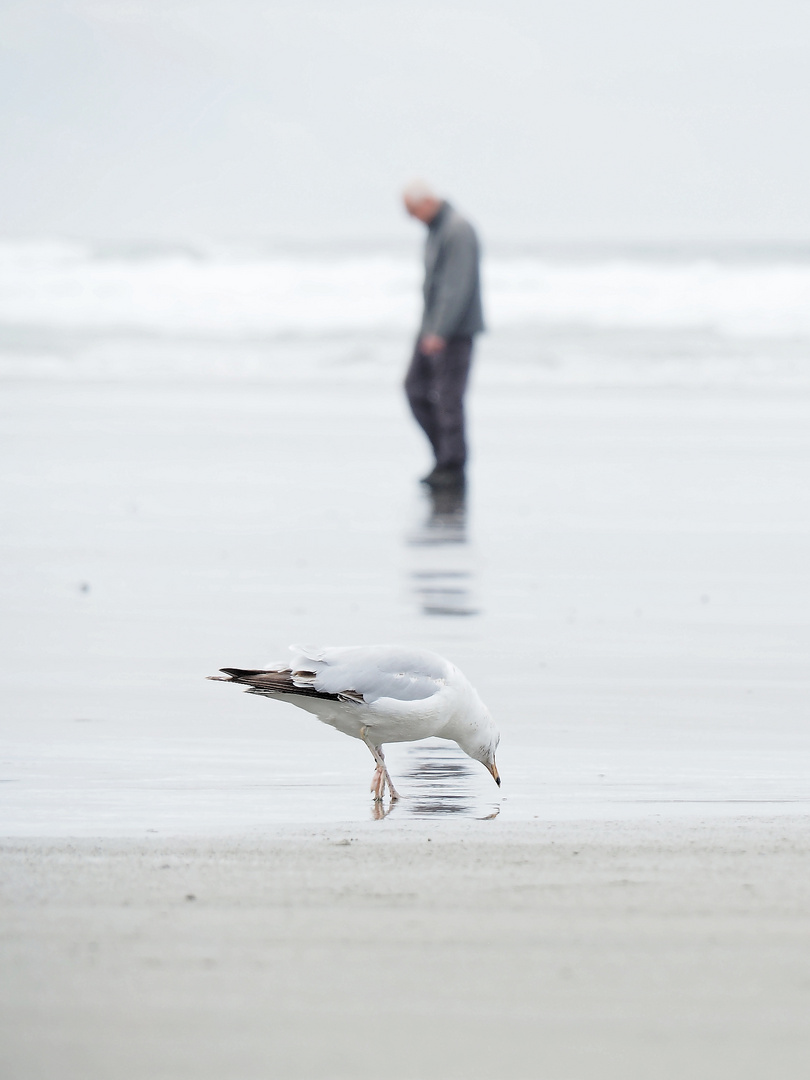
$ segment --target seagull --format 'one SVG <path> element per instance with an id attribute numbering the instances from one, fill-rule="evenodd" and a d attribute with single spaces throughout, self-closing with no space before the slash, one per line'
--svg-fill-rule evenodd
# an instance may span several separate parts
<path id="1" fill-rule="evenodd" d="M 434 736 L 454 741 L 468 756 L 482 763 L 500 786 L 494 755 L 501 737 L 485 705 L 464 675 L 449 661 L 431 651 L 385 645 L 313 648 L 290 646 L 291 662 L 271 664 L 266 670 L 223 668 L 220 675 L 207 678 L 247 686 L 247 693 L 276 698 L 315 714 L 323 722 L 365 743 L 377 763 L 370 788 L 376 803 L 382 803 L 387 785 L 392 803 L 399 798 L 385 764 L 382 747 L 384 743 L 417 741 Z"/>

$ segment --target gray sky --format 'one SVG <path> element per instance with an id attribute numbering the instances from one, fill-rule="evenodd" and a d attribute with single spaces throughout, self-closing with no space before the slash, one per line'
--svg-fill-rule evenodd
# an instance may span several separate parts
<path id="1" fill-rule="evenodd" d="M 425 175 L 471 214 L 490 239 L 810 240 L 810 2 L 806 0 L 431 0 L 358 2 L 354 0 L 152 0 L 0 0 L 0 234 L 168 238 L 282 236 L 368 237 L 410 235 L 414 226 L 401 217 L 396 194 L 408 178 Z"/>

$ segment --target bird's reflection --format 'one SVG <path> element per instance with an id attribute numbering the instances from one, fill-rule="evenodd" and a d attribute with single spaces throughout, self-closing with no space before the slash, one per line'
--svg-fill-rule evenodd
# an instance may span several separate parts
<path id="1" fill-rule="evenodd" d="M 450 816 L 455 815 L 481 819 L 492 819 L 499 814 L 499 804 L 479 795 L 480 785 L 487 779 L 486 774 L 479 775 L 479 771 L 459 749 L 451 744 L 420 743 L 409 746 L 406 769 L 403 775 L 409 780 L 415 781 L 411 794 L 405 796 L 384 810 L 375 806 L 374 817 L 381 818 L 391 813 L 406 817 Z"/>
<path id="2" fill-rule="evenodd" d="M 469 616 L 479 614 L 473 598 L 474 577 L 471 569 L 467 531 L 467 498 L 465 486 L 426 491 L 428 513 L 417 529 L 408 536 L 406 542 L 412 554 L 410 582 L 423 614 L 431 615 Z"/>

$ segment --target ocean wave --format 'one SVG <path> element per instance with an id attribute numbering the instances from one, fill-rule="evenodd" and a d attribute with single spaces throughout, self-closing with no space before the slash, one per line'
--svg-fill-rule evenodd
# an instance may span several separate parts
<path id="1" fill-rule="evenodd" d="M 339 250 L 247 249 L 160 244 L 102 245 L 60 241 L 0 242 L 0 329 L 159 335 L 214 339 L 318 337 L 356 333 L 410 335 L 418 318 L 420 273 L 417 253 L 374 249 L 343 254 Z M 493 253 L 483 261 L 488 322 L 494 330 L 535 329 L 541 333 L 559 328 L 696 330 L 728 337 L 810 338 L 810 258 L 791 258 L 776 251 L 768 259 L 760 256 L 737 259 L 606 253 L 588 258 L 538 253 Z"/>

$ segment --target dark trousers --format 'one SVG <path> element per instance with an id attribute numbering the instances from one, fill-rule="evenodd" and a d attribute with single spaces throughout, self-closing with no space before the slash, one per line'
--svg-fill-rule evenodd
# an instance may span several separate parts
<path id="1" fill-rule="evenodd" d="M 427 356 L 420 351 L 417 343 L 405 381 L 405 389 L 413 415 L 429 439 L 439 467 L 463 467 L 466 461 L 463 399 L 467 383 L 471 360 L 473 341 L 472 337 L 456 337 L 450 339 L 442 352 L 434 356 Z"/>

